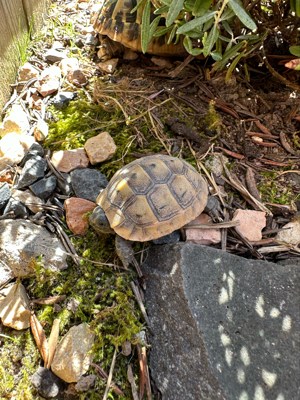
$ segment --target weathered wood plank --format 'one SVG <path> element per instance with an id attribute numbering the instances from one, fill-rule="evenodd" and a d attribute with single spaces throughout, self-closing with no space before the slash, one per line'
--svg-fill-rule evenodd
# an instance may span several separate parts
<path id="1" fill-rule="evenodd" d="M 0 84 L 0 111 L 8 100 L 10 95 L 10 89 L 9 84 L 14 82 L 20 64 L 19 53 L 16 44 L 16 40 L 23 44 L 24 40 L 24 36 L 27 34 L 31 19 L 31 16 L 34 15 L 34 28 L 38 29 L 42 26 L 43 13 L 45 16 L 49 4 L 52 0 L 0 0 Z"/>

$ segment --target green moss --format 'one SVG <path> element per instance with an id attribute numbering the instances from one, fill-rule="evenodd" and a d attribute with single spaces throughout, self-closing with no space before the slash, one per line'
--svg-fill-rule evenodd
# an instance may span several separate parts
<path id="1" fill-rule="evenodd" d="M 258 187 L 262 195 L 262 200 L 266 202 L 277 204 L 285 205 L 286 204 L 290 204 L 294 196 L 292 191 L 293 187 L 292 185 L 286 185 L 283 187 L 279 187 L 277 178 L 279 173 L 265 172 L 261 172 L 260 175 L 264 177 L 258 185 Z"/>

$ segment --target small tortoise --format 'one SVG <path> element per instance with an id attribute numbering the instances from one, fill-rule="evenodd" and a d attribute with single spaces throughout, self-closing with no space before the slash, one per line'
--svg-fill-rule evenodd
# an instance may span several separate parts
<path id="1" fill-rule="evenodd" d="M 142 16 L 146 2 L 142 5 L 133 13 L 130 12 L 137 4 L 137 0 L 116 0 L 112 5 L 105 6 L 106 1 L 100 10 L 94 24 L 94 29 L 102 35 L 102 52 L 101 59 L 104 61 L 114 56 L 116 56 L 124 50 L 124 47 L 130 48 L 135 51 L 142 52 L 141 41 L 141 32 Z M 182 36 L 176 45 L 167 43 L 169 36 L 169 32 L 165 35 L 153 38 L 147 48 L 147 53 L 162 56 L 176 56 L 185 55 L 186 51 L 183 45 Z M 164 27 L 164 18 L 161 18 L 159 25 Z M 157 17 L 151 14 L 152 19 Z M 105 36 L 108 36 L 109 40 L 105 39 Z"/>
<path id="2" fill-rule="evenodd" d="M 206 182 L 192 166 L 182 159 L 164 155 L 155 155 L 136 160 L 123 167 L 113 177 L 106 188 L 100 194 L 97 199 L 97 204 L 101 207 L 96 207 L 90 218 L 90 223 L 100 233 L 117 233 L 116 244 L 117 252 L 125 267 L 132 262 L 136 265 L 130 241 L 148 241 L 162 237 L 180 228 L 194 219 L 202 212 L 206 205 L 208 196 L 208 190 Z"/>

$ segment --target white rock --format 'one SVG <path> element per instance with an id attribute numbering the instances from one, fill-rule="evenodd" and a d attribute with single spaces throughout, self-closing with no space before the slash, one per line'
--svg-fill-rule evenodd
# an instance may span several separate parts
<path id="1" fill-rule="evenodd" d="M 93 355 L 89 353 L 93 344 L 95 335 L 89 331 L 89 327 L 86 323 L 80 324 L 82 325 L 72 327 L 58 345 L 51 366 L 52 372 L 68 383 L 74 382 L 78 382 L 79 378 L 87 371 L 92 360 Z"/>
<path id="2" fill-rule="evenodd" d="M 102 132 L 102 133 L 87 140 L 84 147 L 89 159 L 91 164 L 95 165 L 99 163 L 112 158 L 117 148 L 113 138 L 112 138 L 108 132 Z"/>
<path id="3" fill-rule="evenodd" d="M 47 137 L 49 133 L 49 129 L 48 125 L 44 120 L 40 119 L 39 118 L 37 125 L 34 129 L 34 137 L 36 140 L 37 141 L 44 141 Z"/>
<path id="4" fill-rule="evenodd" d="M 297 245 L 300 241 L 300 222 L 298 221 L 292 221 L 282 227 L 284 228 L 290 228 L 287 230 L 278 232 L 275 238 L 276 240 L 287 243 L 293 245 Z"/>
<path id="5" fill-rule="evenodd" d="M 10 112 L 5 117 L 3 122 L 0 127 L 0 135 L 2 138 L 6 135 L 10 133 L 14 132 L 18 134 L 25 134 L 30 128 L 30 127 L 27 115 L 20 104 L 14 104 L 11 108 Z"/>
<path id="6" fill-rule="evenodd" d="M 87 27 L 83 27 L 82 32 L 80 32 L 84 35 L 89 34 L 87 33 L 94 35 L 96 34 L 96 32 L 93 27 L 92 25 L 91 25 Z"/>
<path id="7" fill-rule="evenodd" d="M 46 60 L 47 60 L 53 63 L 60 61 L 65 58 L 66 58 L 66 54 L 62 52 L 56 50 L 52 48 L 47 51 L 45 55 Z"/>
<path id="8" fill-rule="evenodd" d="M 223 172 L 223 165 L 221 161 L 222 160 L 225 165 L 229 162 L 228 158 L 222 154 L 220 153 L 214 153 L 213 156 L 208 159 L 205 163 L 205 167 L 210 170 L 217 176 L 222 176 Z"/>
<path id="9" fill-rule="evenodd" d="M 23 82 L 27 81 L 31 79 L 39 76 L 40 72 L 38 69 L 28 62 L 27 61 L 20 69 L 19 78 L 19 82 Z"/>
<path id="10" fill-rule="evenodd" d="M 24 135 L 20 135 L 14 132 L 13 132 L 4 136 L 0 141 L 0 171 L 4 170 L 9 166 L 15 165 L 19 163 L 27 152 L 29 148 L 36 140 L 31 136 Z"/>
<path id="11" fill-rule="evenodd" d="M 40 94 L 45 97 L 54 92 L 59 88 L 59 81 L 61 77 L 61 71 L 59 67 L 57 66 L 52 66 L 48 68 L 47 68 L 42 72 L 40 77 L 38 81 L 36 82 L 35 86 Z"/>
<path id="12" fill-rule="evenodd" d="M 104 72 L 112 74 L 115 70 L 117 66 L 119 60 L 118 58 L 114 58 L 103 62 L 100 62 L 98 65 L 100 69 Z"/>
<path id="13" fill-rule="evenodd" d="M 74 70 L 79 69 L 79 62 L 77 58 L 65 58 L 60 62 L 59 66 L 63 74 L 65 75 L 67 74 L 69 70 Z"/>
<path id="14" fill-rule="evenodd" d="M 36 274 L 36 262 L 41 254 L 42 256 L 42 267 L 56 272 L 61 270 L 67 268 L 66 256 L 66 252 L 64 247 L 56 235 L 52 234 L 45 228 L 26 220 L 4 220 L 0 222 L 0 261 L 8 266 L 15 277 L 31 276 Z"/>
<path id="15" fill-rule="evenodd" d="M 2 320 L 3 325 L 19 330 L 26 329 L 30 326 L 30 314 L 29 301 L 24 287 L 21 283 L 17 283 L 11 287 L 4 299 L 0 301 L 0 316 Z"/>
<path id="16" fill-rule="evenodd" d="M 42 210 L 44 209 L 42 207 L 30 205 L 30 203 L 39 204 L 44 204 L 44 201 L 38 197 L 32 194 L 32 192 L 28 189 L 24 191 L 14 189 L 12 190 L 11 191 L 11 195 L 15 200 L 19 201 L 32 211 L 32 212 L 36 213 Z"/>

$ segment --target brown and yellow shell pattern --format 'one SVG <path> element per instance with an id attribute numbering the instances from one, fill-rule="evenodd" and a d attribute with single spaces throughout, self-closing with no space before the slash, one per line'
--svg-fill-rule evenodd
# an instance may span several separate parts
<path id="1" fill-rule="evenodd" d="M 174 157 L 163 155 L 153 155 L 134 161 L 124 167 L 115 174 L 104 191 L 98 197 L 97 202 L 104 211 L 111 226 L 117 234 L 126 239 L 134 241 L 149 241 L 168 234 L 190 222 L 202 212 L 207 202 L 208 191 L 207 184 L 198 172 L 189 164 L 183 160 Z"/>
<path id="2" fill-rule="evenodd" d="M 94 29 L 102 35 L 106 35 L 113 40 L 121 43 L 125 46 L 139 52 L 142 52 L 141 41 L 141 28 L 143 11 L 145 6 L 145 3 L 138 8 L 136 12 L 132 13 L 130 12 L 137 4 L 137 0 L 117 0 L 116 2 L 108 6 L 103 5 L 94 24 Z M 169 34 L 158 37 L 154 37 L 151 41 L 147 49 L 147 53 L 164 56 L 169 56 L 182 55 L 186 54 L 183 44 L 182 37 L 177 45 L 167 43 Z M 156 17 L 152 13 L 151 17 L 152 19 Z M 163 21 L 161 20 L 160 25 L 164 25 Z"/>

